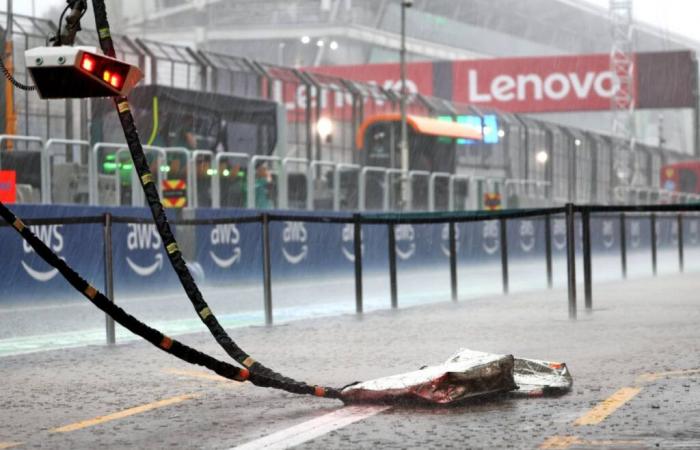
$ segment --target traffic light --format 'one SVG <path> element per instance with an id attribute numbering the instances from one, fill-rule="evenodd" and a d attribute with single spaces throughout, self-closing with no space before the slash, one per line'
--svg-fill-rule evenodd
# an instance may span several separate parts
<path id="1" fill-rule="evenodd" d="M 39 94 L 42 99 L 56 99 L 125 96 L 143 77 L 142 71 L 137 67 L 114 58 L 108 57 L 100 53 L 96 47 L 74 46 L 58 46 L 56 47 L 38 47 L 25 51 L 25 62 Z"/>

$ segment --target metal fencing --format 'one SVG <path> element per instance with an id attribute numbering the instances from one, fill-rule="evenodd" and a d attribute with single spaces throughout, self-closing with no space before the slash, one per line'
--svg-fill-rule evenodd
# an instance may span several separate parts
<path id="1" fill-rule="evenodd" d="M 355 313 L 360 314 L 364 312 L 363 261 L 366 255 L 363 233 L 369 227 L 386 227 L 387 273 L 390 289 L 387 307 L 396 308 L 400 306 L 397 255 L 401 257 L 397 237 L 405 226 L 438 225 L 447 230 L 445 252 L 449 259 L 449 279 L 451 299 L 456 302 L 460 297 L 458 276 L 460 245 L 458 227 L 470 223 L 493 224 L 494 236 L 499 242 L 497 253 L 500 265 L 502 293 L 510 293 L 510 274 L 514 245 L 508 242 L 509 228 L 519 221 L 536 219 L 544 221 L 544 268 L 548 288 L 553 288 L 554 248 L 564 250 L 568 293 L 566 297 L 570 319 L 576 319 L 579 311 L 577 285 L 577 260 L 581 260 L 585 310 L 589 313 L 593 311 L 593 254 L 601 248 L 598 242 L 616 233 L 619 238 L 619 263 L 622 277 L 627 278 L 630 246 L 636 248 L 634 256 L 640 258 L 639 231 L 642 223 L 648 223 L 649 245 L 647 258 L 653 275 L 657 275 L 660 241 L 667 254 L 675 248 L 677 259 L 677 271 L 684 272 L 686 265 L 686 251 L 700 246 L 700 205 L 655 205 L 622 207 L 580 206 L 568 204 L 561 208 L 554 208 L 473 213 L 362 214 L 313 215 L 269 213 L 263 212 L 241 217 L 209 219 L 176 220 L 171 223 L 176 226 L 258 225 L 261 238 L 260 254 L 256 261 L 262 262 L 263 308 L 266 325 L 274 322 L 273 284 L 275 279 L 271 254 L 276 241 L 271 238 L 271 229 L 281 223 L 328 224 L 342 225 L 352 230 L 352 247 L 355 255 L 362 255 L 354 258 Z M 26 220 L 27 225 L 68 224 L 101 224 L 103 228 L 103 248 L 105 275 L 105 293 L 114 300 L 113 254 L 115 250 L 112 238 L 114 224 L 150 224 L 150 219 L 117 216 L 106 213 L 97 217 L 52 218 Z M 108 318 L 106 331 L 108 342 L 114 343 L 114 325 Z M 602 234 L 594 234 L 592 225 L 593 221 L 603 221 Z M 686 234 L 691 234 L 690 241 L 686 240 Z"/>

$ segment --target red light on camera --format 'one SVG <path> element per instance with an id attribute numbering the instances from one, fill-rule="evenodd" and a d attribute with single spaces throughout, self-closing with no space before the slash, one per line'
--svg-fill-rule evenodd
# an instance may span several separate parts
<path id="1" fill-rule="evenodd" d="M 121 88 L 122 84 L 122 78 L 117 74 L 112 74 L 112 75 L 109 82 L 112 86 L 118 89 Z"/>
<path id="2" fill-rule="evenodd" d="M 89 72 L 93 72 L 95 70 L 96 62 L 94 58 L 87 54 L 84 54 L 81 64 L 81 67 L 85 70 Z"/>

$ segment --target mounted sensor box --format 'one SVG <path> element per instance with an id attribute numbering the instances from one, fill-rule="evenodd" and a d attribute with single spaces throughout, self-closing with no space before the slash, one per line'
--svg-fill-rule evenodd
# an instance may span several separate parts
<path id="1" fill-rule="evenodd" d="M 102 97 L 126 96 L 132 89 L 143 77 L 142 71 L 137 67 L 99 53 L 98 48 L 82 46 L 75 47 L 68 46 L 44 47 L 33 48 L 25 52 L 25 63 L 42 99 L 56 99 Z"/>

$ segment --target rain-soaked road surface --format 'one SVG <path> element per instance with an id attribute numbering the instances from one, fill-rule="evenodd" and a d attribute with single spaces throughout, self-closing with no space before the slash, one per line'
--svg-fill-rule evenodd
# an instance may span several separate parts
<path id="1" fill-rule="evenodd" d="M 545 399 L 499 399 L 447 408 L 345 408 L 338 401 L 309 398 L 229 382 L 178 361 L 144 343 L 131 342 L 111 348 L 96 346 L 43 352 L 0 358 L 0 448 L 227 448 L 268 449 L 297 445 L 311 449 L 356 448 L 700 448 L 700 302 L 697 275 L 666 275 L 660 278 L 598 284 L 595 290 L 595 309 L 591 315 L 581 311 L 577 322 L 568 321 L 565 290 L 533 292 L 408 308 L 395 311 L 375 311 L 358 318 L 352 315 L 297 321 L 269 328 L 251 327 L 231 330 L 241 346 L 268 365 L 288 375 L 318 383 L 340 386 L 355 381 L 412 370 L 422 365 L 442 361 L 460 347 L 568 362 L 574 377 L 574 390 L 564 397 Z M 184 336 L 183 341 L 223 358 L 212 339 L 203 333 Z"/>

